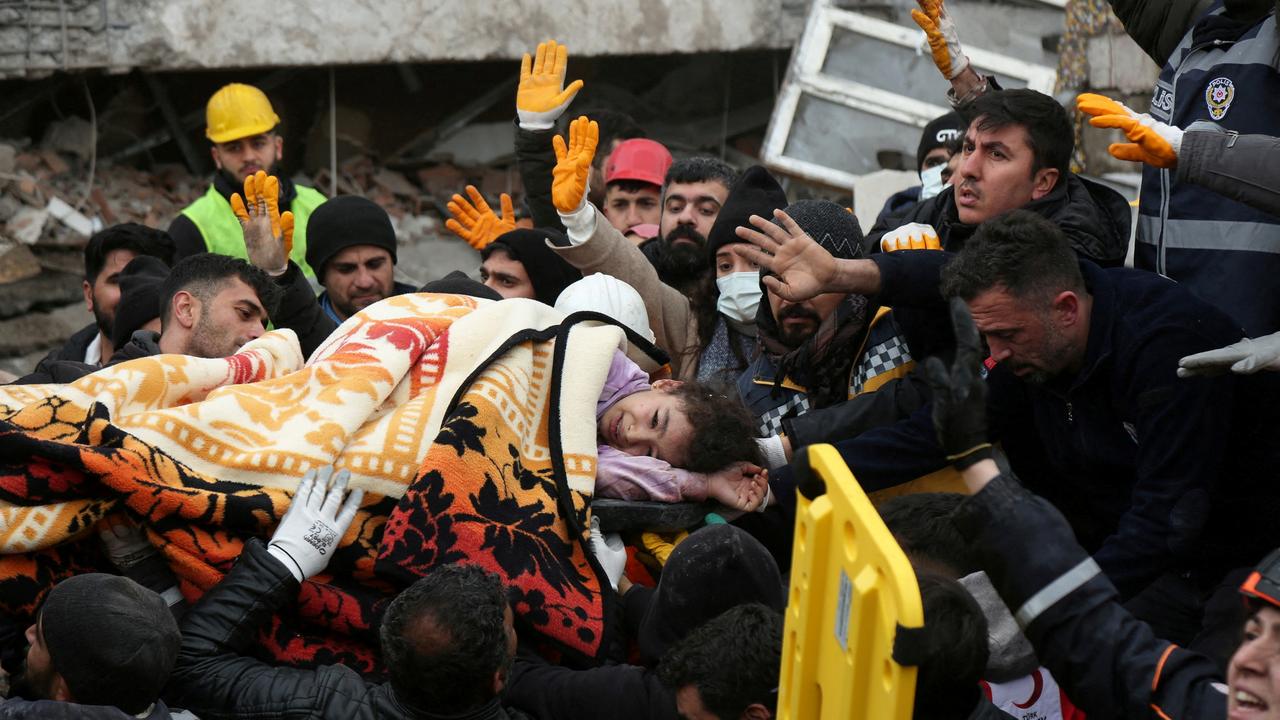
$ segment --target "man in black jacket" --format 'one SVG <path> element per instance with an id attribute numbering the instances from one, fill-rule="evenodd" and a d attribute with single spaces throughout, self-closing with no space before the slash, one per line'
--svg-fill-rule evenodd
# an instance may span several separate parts
<path id="1" fill-rule="evenodd" d="M 268 319 L 278 306 L 280 292 L 264 273 L 240 259 L 213 253 L 204 253 L 184 258 L 173 267 L 160 289 L 161 331 L 138 330 L 113 357 L 112 363 L 169 353 L 205 358 L 219 358 L 234 355 L 243 345 L 264 334 Z"/>
<path id="2" fill-rule="evenodd" d="M 160 259 L 166 266 L 173 264 L 174 242 L 167 233 L 135 223 L 123 223 L 100 231 L 91 237 L 85 248 L 85 274 L 83 289 L 87 308 L 94 314 L 94 322 L 78 331 L 61 347 L 51 351 L 37 366 L 54 361 L 73 361 L 97 367 L 105 365 L 117 348 L 111 343 L 115 310 L 120 297 L 119 274 L 136 256 L 145 255 Z"/>
<path id="3" fill-rule="evenodd" d="M 1105 267 L 1122 265 L 1127 251 L 1131 215 L 1127 203 L 1118 192 L 1070 173 L 1069 165 L 1074 146 L 1074 131 L 1069 115 L 1052 97 L 1030 90 L 1018 89 L 989 92 L 960 109 L 963 116 L 971 119 L 965 133 L 959 163 L 950 186 L 935 197 L 918 205 L 902 222 L 930 225 L 944 250 L 959 252 L 981 223 L 1015 209 L 1025 209 L 1052 221 L 1067 237 L 1076 254 Z M 875 227 L 867 238 L 872 249 L 909 249 L 895 242 L 894 228 Z"/>
<path id="4" fill-rule="evenodd" d="M 1235 649 L 1227 668 L 1225 694 L 1222 673 L 1211 659 L 1164 640 L 1122 608 L 1116 589 L 1073 536 L 1068 522 L 1050 503 L 1030 493 L 983 454 L 988 436 L 986 388 L 979 371 L 983 353 L 977 331 L 962 301 L 952 302 L 959 349 L 951 367 L 932 357 L 927 368 L 935 399 L 932 417 L 942 451 L 955 458 L 971 496 L 959 506 L 953 519 L 1006 604 L 1017 609 L 1017 620 L 1041 659 L 1081 709 L 1092 717 L 1225 719 L 1280 718 L 1280 552 L 1272 552 L 1239 586 L 1247 608 L 1243 642 Z"/>
<path id="5" fill-rule="evenodd" d="M 1001 439 L 1014 467 L 1065 513 L 1099 565 L 1143 617 L 1162 622 L 1161 633 L 1225 658 L 1237 625 L 1230 616 L 1231 569 L 1251 565 L 1277 542 L 1269 529 L 1280 501 L 1269 478 L 1275 463 L 1271 438 L 1280 392 L 1273 377 L 1178 379 L 1175 372 L 1181 356 L 1218 345 L 1242 331 L 1222 313 L 1165 279 L 1139 271 L 1101 268 L 1076 258 L 1056 226 L 1028 212 L 1016 212 L 984 224 L 945 271 L 945 291 L 965 297 L 990 345 L 989 404 L 994 438 Z M 933 251 L 881 254 L 873 261 L 834 261 L 785 218 L 788 232 L 757 218 L 756 226 L 774 237 L 746 232 L 776 255 L 748 254 L 781 275 L 769 287 L 798 298 L 822 288 L 893 295 L 895 308 L 909 302 L 941 304 L 938 276 L 948 254 Z M 936 443 L 927 410 L 895 426 L 877 429 L 837 445 L 865 488 L 876 490 L 922 476 L 949 464 Z"/>
<path id="6" fill-rule="evenodd" d="M 274 666 L 249 655 L 254 637 L 274 614 L 297 596 L 300 583 L 322 571 L 349 527 L 364 495 L 358 488 L 344 500 L 349 474 L 328 466 L 305 474 L 289 508 L 267 547 L 251 539 L 231 572 L 184 616 L 181 649 L 165 696 L 207 719 L 255 717 L 259 719 L 305 717 L 353 720 L 364 718 L 449 718 L 471 720 L 504 720 L 523 717 L 503 710 L 499 700 L 515 650 L 516 636 L 504 586 L 496 576 L 476 566 L 441 567 L 401 592 L 388 607 L 379 634 L 390 682 L 372 685 L 344 665 L 331 665 L 312 670 Z"/>

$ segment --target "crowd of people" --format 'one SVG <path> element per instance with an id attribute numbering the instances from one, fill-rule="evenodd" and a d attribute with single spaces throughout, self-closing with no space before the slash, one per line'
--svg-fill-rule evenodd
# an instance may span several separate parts
<path id="1" fill-rule="evenodd" d="M 332 717 L 765 719 L 777 716 L 797 488 L 791 465 L 810 444 L 832 442 L 869 495 L 917 572 L 925 625 L 901 663 L 916 666 L 915 718 L 1280 718 L 1280 536 L 1270 526 L 1280 509 L 1279 463 L 1280 371 L 1280 298 L 1269 285 L 1280 246 L 1280 29 L 1271 0 L 1110 0 L 1125 29 L 1163 69 L 1146 114 L 1098 94 L 1080 94 L 1075 109 L 1095 127 L 1125 134 L 1109 151 L 1143 169 L 1135 238 L 1130 206 L 1116 190 L 1071 170 L 1077 135 L 1070 111 L 1047 94 L 1004 88 L 970 64 L 943 0 L 920 0 L 914 14 L 955 109 L 925 126 L 916 158 L 921 184 L 891 197 L 866 236 L 851 210 L 829 200 L 789 200 L 782 182 L 760 165 L 739 170 L 712 156 L 677 157 L 623 114 L 569 115 L 582 81 L 568 82 L 568 48 L 550 40 L 522 59 L 514 137 L 527 207 L 467 187 L 452 198 L 448 228 L 480 252 L 479 281 L 457 272 L 417 289 L 394 280 L 397 242 L 388 213 L 364 197 L 326 197 L 281 176 L 280 120 L 263 92 L 244 83 L 224 86 L 207 103 L 207 134 L 216 171 L 207 193 L 162 230 L 126 223 L 96 233 L 85 250 L 84 297 L 95 319 L 18 383 L 68 383 L 109 366 L 163 353 L 222 359 L 272 328 L 293 330 L 306 357 L 361 310 L 399 293 L 457 293 L 490 302 L 522 297 L 624 328 L 597 403 L 596 497 L 635 503 L 715 503 L 716 513 L 657 558 L 661 571 L 637 572 L 635 538 L 592 519 L 588 542 L 621 631 L 604 664 L 582 668 L 519 634 L 507 590 L 496 574 L 466 563 L 438 567 L 388 600 L 377 635 L 385 676 L 363 676 L 345 665 L 298 668 L 263 661 L 254 640 L 330 561 L 364 497 L 341 469 L 309 470 L 272 535 L 250 542 L 224 579 L 190 606 L 141 530 L 126 523 L 103 528 L 100 539 L 120 574 L 82 573 L 55 585 L 23 628 L 0 632 L 11 691 L 0 718 Z"/>

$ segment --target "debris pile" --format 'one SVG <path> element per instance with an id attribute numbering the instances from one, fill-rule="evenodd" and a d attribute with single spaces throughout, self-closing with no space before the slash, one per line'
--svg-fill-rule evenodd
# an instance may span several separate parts
<path id="1" fill-rule="evenodd" d="M 148 171 L 125 164 L 95 162 L 92 129 L 87 121 L 73 117 L 51 125 L 42 140 L 0 140 L 0 372 L 25 373 L 47 352 L 93 319 L 85 308 L 82 286 L 84 245 L 95 231 L 117 223 L 134 222 L 164 229 L 183 208 L 206 192 L 210 178 L 193 175 L 180 164 L 161 164 Z M 386 208 L 392 218 L 402 249 L 397 270 L 405 281 L 420 284 L 459 268 L 472 271 L 479 264 L 472 250 L 445 230 L 446 202 L 469 182 L 476 185 L 496 202 L 498 193 L 509 192 L 521 203 L 520 183 L 514 164 L 462 168 L 446 162 L 399 170 L 379 165 L 370 155 L 357 155 L 338 165 L 337 193 L 364 195 Z M 330 172 L 326 169 L 293 177 L 296 182 L 330 192 Z"/>

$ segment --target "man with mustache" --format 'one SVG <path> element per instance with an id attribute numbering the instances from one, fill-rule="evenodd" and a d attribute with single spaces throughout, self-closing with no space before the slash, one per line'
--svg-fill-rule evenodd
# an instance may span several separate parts
<path id="1" fill-rule="evenodd" d="M 1015 209 L 1027 209 L 1053 222 L 1066 234 L 1077 254 L 1105 267 L 1123 265 L 1129 236 L 1130 209 L 1120 193 L 1071 173 L 1069 167 L 1075 137 L 1069 115 L 1053 98 L 1033 90 L 1017 89 L 988 92 L 960 109 L 962 116 L 970 118 L 964 137 L 959 164 L 949 188 L 917 206 L 902 222 L 927 225 L 943 249 L 957 253 L 981 223 Z M 905 227 L 869 236 L 871 247 L 891 250 L 911 247 L 900 240 L 906 237 Z"/>
<path id="2" fill-rule="evenodd" d="M 241 191 L 248 177 L 260 171 L 279 178 L 278 207 L 280 212 L 292 211 L 295 223 L 290 257 L 309 279 L 315 275 L 306 258 L 306 233 L 309 216 L 326 198 L 314 189 L 295 184 L 279 172 L 278 165 L 283 156 L 283 140 L 277 131 L 280 120 L 264 93 L 256 87 L 232 82 L 219 90 L 208 101 L 206 135 L 211 142 L 210 153 L 217 170 L 206 194 L 183 210 L 172 222 L 168 230 L 176 245 L 176 259 L 203 252 L 212 252 L 247 259 L 241 227 L 230 203 L 231 195 Z"/>
<path id="3" fill-rule="evenodd" d="M 914 377 L 907 379 L 916 364 L 890 309 L 868 295 L 832 292 L 793 302 L 761 284 L 768 302 L 759 306 L 756 325 L 762 351 L 738 380 L 739 395 L 759 421 L 761 448 L 771 469 L 787 464 L 792 447 L 847 438 L 868 427 L 893 422 L 915 411 L 926 398 Z M 844 208 L 827 201 L 802 200 L 790 204 L 785 211 L 834 258 L 853 259 L 862 256 L 862 236 L 857 219 Z"/>

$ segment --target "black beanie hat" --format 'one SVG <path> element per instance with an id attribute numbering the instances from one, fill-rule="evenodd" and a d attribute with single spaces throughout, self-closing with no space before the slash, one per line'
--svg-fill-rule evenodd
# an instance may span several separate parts
<path id="1" fill-rule="evenodd" d="M 787 203 L 786 195 L 779 183 L 764 167 L 758 165 L 748 168 L 736 181 L 709 232 L 706 244 L 709 264 L 714 267 L 716 252 L 725 245 L 746 242 L 736 235 L 736 227 L 741 226 L 750 227 L 749 216 L 756 215 L 772 219 L 774 210 L 785 207 Z"/>
<path id="2" fill-rule="evenodd" d="M 336 254 L 345 248 L 358 245 L 369 245 L 384 248 L 390 253 L 394 265 L 397 259 L 397 247 L 396 238 L 389 215 L 381 206 L 363 197 L 346 195 L 333 198 L 321 204 L 311 213 L 306 226 L 306 262 L 312 269 L 317 279 L 323 284 L 324 265 Z"/>
<path id="3" fill-rule="evenodd" d="M 162 260 L 150 256 L 140 255 L 131 260 L 119 274 L 120 298 L 116 307 L 112 328 L 111 343 L 117 350 L 127 344 L 133 333 L 150 321 L 161 316 L 161 288 L 171 271 Z"/>
<path id="4" fill-rule="evenodd" d="M 533 286 L 537 300 L 552 306 L 562 291 L 572 283 L 582 278 L 582 274 L 548 246 L 546 241 L 550 240 L 556 245 L 567 246 L 568 242 L 562 233 L 544 228 L 531 229 L 518 229 L 502 234 L 482 250 L 482 259 L 487 259 L 494 251 L 501 250 L 522 264 Z"/>
<path id="5" fill-rule="evenodd" d="M 456 270 L 443 277 L 427 283 L 421 288 L 419 292 L 431 293 L 460 294 L 482 299 L 502 301 L 503 297 L 491 288 L 471 278 L 460 270 Z"/>
<path id="6" fill-rule="evenodd" d="M 56 585 L 48 594 L 39 615 L 39 627 L 53 667 L 65 680 L 74 702 L 79 704 L 113 706 L 129 714 L 141 713 L 157 700 L 175 664 L 180 642 L 178 626 L 164 600 L 156 593 L 124 577 L 100 573 L 90 573 L 71 577 Z"/>
<path id="7" fill-rule="evenodd" d="M 855 259 L 863 254 L 862 242 L 864 237 L 856 217 L 845 208 L 833 202 L 822 200 L 799 200 L 785 207 L 785 212 L 811 237 L 836 258 L 843 259 Z"/>
<path id="8" fill-rule="evenodd" d="M 915 170 L 920 171 L 926 155 L 935 148 L 946 146 L 954 140 L 964 134 L 968 124 L 956 112 L 951 111 L 929 122 L 924 129 L 918 146 Z"/>
<path id="9" fill-rule="evenodd" d="M 664 566 L 658 585 L 651 595 L 642 617 L 637 638 L 642 660 L 648 666 L 661 659 L 667 650 L 705 622 L 738 605 L 752 603 L 761 603 L 781 613 L 785 607 L 785 589 L 776 561 L 761 543 L 745 531 L 730 524 L 714 524 L 697 530 L 677 546 Z"/>

